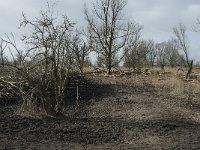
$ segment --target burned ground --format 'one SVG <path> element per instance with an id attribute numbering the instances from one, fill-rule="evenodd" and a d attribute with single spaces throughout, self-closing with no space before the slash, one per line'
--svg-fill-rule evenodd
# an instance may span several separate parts
<path id="1" fill-rule="evenodd" d="M 82 102 L 79 107 L 69 107 L 65 110 L 66 116 L 58 118 L 51 118 L 35 119 L 16 115 L 16 110 L 20 107 L 17 104 L 1 105 L 0 110 L 0 149 L 200 149 L 200 103 L 198 94 L 191 94 L 187 97 L 181 97 L 170 95 L 170 89 L 159 83 L 158 85 L 148 78 L 114 79 L 103 77 L 90 77 L 85 78 L 90 81 L 87 84 L 88 90 L 84 91 L 80 95 L 87 94 L 81 98 Z"/>

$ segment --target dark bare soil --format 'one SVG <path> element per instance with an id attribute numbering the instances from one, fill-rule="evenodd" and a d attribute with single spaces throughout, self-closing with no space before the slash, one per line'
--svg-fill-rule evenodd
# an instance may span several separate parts
<path id="1" fill-rule="evenodd" d="M 28 118 L 16 115 L 16 111 L 19 106 L 15 104 L 8 105 L 0 105 L 0 149 L 71 149 L 75 149 L 79 150 L 84 149 L 112 149 L 116 150 L 121 149 L 200 149 L 200 99 L 195 95 L 189 98 L 178 98 L 169 96 L 168 91 L 162 87 L 156 87 L 149 81 L 145 79 L 135 80 L 137 79 L 117 79 L 103 78 L 94 79 L 98 86 L 93 86 L 94 90 L 90 89 L 89 101 L 77 108 L 69 107 L 66 111 L 66 117 L 38 119 Z"/>

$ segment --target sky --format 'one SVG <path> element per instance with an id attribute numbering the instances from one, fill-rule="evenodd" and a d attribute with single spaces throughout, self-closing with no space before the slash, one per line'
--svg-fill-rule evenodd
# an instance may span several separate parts
<path id="1" fill-rule="evenodd" d="M 196 23 L 197 18 L 200 18 L 200 0 L 129 0 L 124 10 L 124 15 L 127 19 L 136 21 L 138 23 L 143 26 L 142 34 L 142 38 L 147 39 L 153 40 L 157 42 L 161 42 L 169 40 L 174 37 L 173 32 L 173 27 L 180 23 L 182 23 L 187 27 L 187 31 L 188 39 L 190 46 L 190 57 L 196 61 L 200 61 L 200 32 L 195 32 L 192 30 Z M 84 2 L 90 10 L 92 7 L 92 3 L 97 1 L 95 0 L 0 0 L 0 36 L 2 37 L 6 33 L 13 33 L 16 37 L 18 42 L 23 31 L 18 29 L 22 16 L 23 11 L 29 19 L 39 16 L 39 11 L 46 8 L 47 1 L 51 4 L 56 2 L 55 10 L 59 17 L 63 14 L 68 16 L 68 17 L 72 22 L 76 22 L 78 27 L 80 28 L 86 24 L 83 13 L 84 7 Z"/>

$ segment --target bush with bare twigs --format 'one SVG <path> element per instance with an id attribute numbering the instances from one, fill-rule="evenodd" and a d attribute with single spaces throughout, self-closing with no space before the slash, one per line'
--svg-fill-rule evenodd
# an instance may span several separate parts
<path id="1" fill-rule="evenodd" d="M 55 19 L 55 16 L 53 14 L 53 7 L 50 7 L 48 3 L 48 7 L 47 11 L 41 11 L 40 18 L 36 18 L 35 20 L 29 20 L 23 13 L 23 20 L 20 25 L 21 29 L 27 27 L 33 30 L 29 35 L 23 35 L 22 43 L 23 41 L 26 45 L 26 49 L 21 49 L 16 45 L 14 34 L 6 35 L 6 38 L 2 38 L 2 42 L 7 44 L 12 56 L 15 63 L 5 63 L 1 65 L 9 67 L 11 71 L 15 71 L 20 77 L 19 84 L 18 88 L 21 94 L 23 99 L 23 103 L 21 109 L 21 113 L 33 115 L 32 114 L 39 113 L 36 111 L 42 112 L 42 114 L 58 114 L 62 113 L 64 102 L 65 91 L 68 77 L 72 69 L 73 57 L 73 53 L 69 46 L 71 41 L 70 37 L 74 24 L 65 16 L 62 17 L 62 21 Z M 14 56 L 13 52 L 14 48 L 16 51 L 18 56 Z"/>

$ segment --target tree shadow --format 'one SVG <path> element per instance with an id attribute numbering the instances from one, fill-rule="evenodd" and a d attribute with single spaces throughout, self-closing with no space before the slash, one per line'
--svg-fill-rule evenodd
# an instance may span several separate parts
<path id="1" fill-rule="evenodd" d="M 65 106 L 75 106 L 77 103 L 77 95 L 78 97 L 79 104 L 84 104 L 90 102 L 91 99 L 95 99 L 102 98 L 104 97 L 113 95 L 115 92 L 116 87 L 112 85 L 107 83 L 103 83 L 101 79 L 96 80 L 88 79 L 83 76 L 78 76 L 78 80 L 76 76 L 76 79 L 75 77 L 76 83 L 74 83 L 74 79 L 70 81 L 73 84 L 69 84 L 67 87 L 65 95 Z M 78 81 L 79 83 L 76 82 Z"/>

